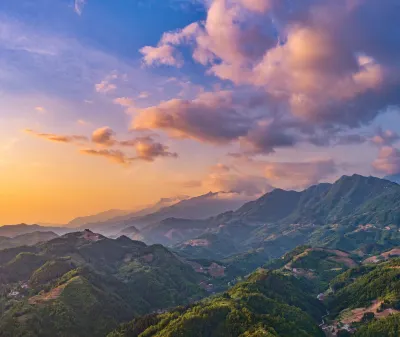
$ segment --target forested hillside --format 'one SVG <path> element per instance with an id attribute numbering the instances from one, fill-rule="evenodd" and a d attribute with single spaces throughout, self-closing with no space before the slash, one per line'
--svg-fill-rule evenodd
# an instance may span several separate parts
<path id="1" fill-rule="evenodd" d="M 59 336 L 103 336 L 122 322 L 130 319 L 134 316 L 191 302 L 205 296 L 206 292 L 199 285 L 200 281 L 208 279 L 203 275 L 195 272 L 192 267 L 184 263 L 161 245 L 151 246 L 122 237 L 116 240 L 111 240 L 89 231 L 67 234 L 67 235 L 33 247 L 23 247 L 0 251 L 0 336 L 46 336 L 50 337 Z"/>

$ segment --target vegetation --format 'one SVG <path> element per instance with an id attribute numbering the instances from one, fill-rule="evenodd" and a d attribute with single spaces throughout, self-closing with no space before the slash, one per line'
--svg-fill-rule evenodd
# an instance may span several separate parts
<path id="1" fill-rule="evenodd" d="M 35 247 L 35 252 L 27 251 L 22 247 L 18 250 L 0 252 L 0 276 L 3 290 L 0 294 L 0 336 L 9 337 L 19 336 L 46 337 L 62 336 L 67 337 L 104 336 L 121 322 L 127 321 L 136 315 L 142 315 L 158 309 L 164 309 L 193 301 L 205 296 L 205 292 L 198 284 L 204 278 L 166 249 L 160 245 L 150 246 L 123 237 L 114 241 L 90 232 L 86 231 L 81 233 L 72 233 Z"/>
<path id="2" fill-rule="evenodd" d="M 330 303 L 332 313 L 338 313 L 346 308 L 351 308 L 368 307 L 371 303 L 371 301 L 379 299 L 394 309 L 400 309 L 400 259 L 395 259 L 389 262 L 383 263 L 376 266 L 362 267 L 348 272 L 340 276 L 332 281 L 332 286 L 335 290 L 335 294 Z"/>
<path id="3" fill-rule="evenodd" d="M 122 326 L 116 331 L 110 334 L 109 337 L 154 337 L 158 336 L 207 337 L 264 336 L 324 336 L 316 321 L 324 314 L 324 307 L 317 300 L 310 296 L 302 283 L 292 277 L 285 276 L 278 272 L 259 270 L 245 281 L 234 287 L 229 291 L 220 295 L 209 298 L 197 304 L 177 308 L 167 313 L 142 317 Z"/>
<path id="4" fill-rule="evenodd" d="M 391 315 L 386 318 L 378 320 L 373 320 L 369 323 L 361 328 L 356 332 L 355 337 L 396 337 L 400 335 L 400 313 L 395 315 Z"/>

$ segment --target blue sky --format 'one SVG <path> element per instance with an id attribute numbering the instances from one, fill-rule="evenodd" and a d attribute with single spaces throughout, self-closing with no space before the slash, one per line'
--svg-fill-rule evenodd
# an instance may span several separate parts
<path id="1" fill-rule="evenodd" d="M 274 186 L 299 189 L 321 181 L 332 181 L 343 174 L 357 173 L 382 176 L 400 171 L 399 133 L 400 33 L 396 24 L 399 18 L 395 0 L 379 4 L 372 0 L 361 0 L 355 4 L 348 0 L 308 0 L 297 6 L 289 0 L 150 0 L 146 1 L 126 0 L 8 0 L 0 2 L 0 160 L 1 184 L 6 186 L 0 196 L 14 211 L 1 221 L 18 221 L 20 204 L 30 205 L 20 221 L 64 221 L 70 217 L 101 211 L 105 208 L 130 208 L 153 202 L 159 198 L 180 194 L 197 195 L 211 190 L 234 192 L 251 200 Z M 86 207 L 82 207 L 82 190 L 93 200 Z M 68 190 L 62 198 L 52 193 L 55 188 Z M 370 22 L 383 22 L 379 27 Z M 58 210 L 46 214 L 48 208 Z"/>

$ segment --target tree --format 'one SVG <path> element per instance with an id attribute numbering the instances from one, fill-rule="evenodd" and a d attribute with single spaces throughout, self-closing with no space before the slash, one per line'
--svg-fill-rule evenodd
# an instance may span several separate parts
<path id="1" fill-rule="evenodd" d="M 364 323 L 368 323 L 372 321 L 373 319 L 374 321 L 375 315 L 373 312 L 365 312 L 363 316 L 361 321 Z"/>

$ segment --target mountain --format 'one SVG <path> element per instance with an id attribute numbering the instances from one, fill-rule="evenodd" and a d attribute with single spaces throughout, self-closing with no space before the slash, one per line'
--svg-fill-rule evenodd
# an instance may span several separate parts
<path id="1" fill-rule="evenodd" d="M 89 231 L 66 234 L 53 240 L 30 247 L 21 247 L 0 251 L 0 336 L 59 336 L 61 330 L 64 337 L 97 336 L 104 336 L 121 322 L 126 321 L 135 316 L 193 301 L 204 296 L 207 292 L 199 285 L 201 281 L 210 282 L 205 275 L 195 272 L 192 266 L 184 262 L 161 245 L 147 246 L 146 244 L 123 237 L 113 240 Z"/>
<path id="2" fill-rule="evenodd" d="M 33 232 L 31 233 L 23 234 L 12 238 L 6 237 L 0 237 L 0 250 L 5 249 L 21 246 L 32 246 L 37 244 L 43 242 L 49 241 L 58 237 L 58 235 L 52 232 Z"/>
<path id="3" fill-rule="evenodd" d="M 140 230 L 147 226 L 154 226 L 166 219 L 173 218 L 180 218 L 192 220 L 206 219 L 224 212 L 237 209 L 244 204 L 247 200 L 230 193 L 211 193 L 179 201 L 170 206 L 163 207 L 156 211 L 142 216 L 135 214 L 130 214 L 123 217 L 119 217 L 111 219 L 105 222 L 89 224 L 84 225 L 89 229 L 100 232 L 106 235 L 114 235 L 118 233 L 123 229 L 127 227 L 134 226 Z"/>
<path id="4" fill-rule="evenodd" d="M 148 215 L 134 220 L 139 223 L 150 224 L 161 221 L 168 218 L 202 219 L 204 219 L 229 211 L 237 209 L 247 201 L 242 198 L 232 197 L 232 194 L 224 193 L 215 193 L 209 192 L 207 194 L 181 201 L 176 204 L 169 207 L 163 208 L 157 212 Z"/>
<path id="5" fill-rule="evenodd" d="M 277 222 L 282 224 L 305 223 L 323 224 L 336 223 L 360 224 L 375 223 L 400 223 L 400 198 L 400 186 L 389 181 L 373 177 L 365 177 L 358 175 L 344 176 L 333 184 L 320 184 L 309 188 L 301 192 L 275 190 L 259 199 L 245 205 L 232 215 L 244 221 L 256 223 L 270 223 Z"/>
<path id="6" fill-rule="evenodd" d="M 113 218 L 126 215 L 130 213 L 131 213 L 131 211 L 123 210 L 113 209 L 111 210 L 105 211 L 94 215 L 79 217 L 72 220 L 67 224 L 67 227 L 76 228 L 83 226 L 90 223 L 106 221 Z"/>
<path id="7" fill-rule="evenodd" d="M 22 235 L 37 232 L 52 232 L 58 235 L 62 235 L 71 231 L 70 229 L 63 227 L 48 227 L 37 225 L 18 224 L 16 225 L 10 225 L 0 226 L 0 236 L 7 237 L 15 237 L 19 235 Z"/>
<path id="8" fill-rule="evenodd" d="M 271 337 L 275 336 L 286 337 L 298 336 L 305 337 L 321 337 L 325 335 L 318 326 L 320 319 L 325 314 L 325 308 L 317 299 L 309 294 L 307 285 L 293 277 L 284 275 L 279 272 L 260 270 L 251 275 L 247 280 L 238 284 L 228 291 L 224 293 L 185 307 L 179 307 L 166 313 L 149 315 L 137 318 L 130 323 L 122 325 L 119 329 L 108 335 L 108 337 L 170 337 L 174 336 L 191 337 L 220 337 L 224 336 L 237 337 L 253 337 L 262 336 Z"/>
<path id="9" fill-rule="evenodd" d="M 299 245 L 309 244 L 314 247 L 337 249 L 364 254 L 373 250 L 377 253 L 400 244 L 400 185 L 379 178 L 354 175 L 342 177 L 333 184 L 319 184 L 300 192 L 277 189 L 252 202 L 247 203 L 234 212 L 227 212 L 206 220 L 204 233 L 176 245 L 175 249 L 185 256 L 194 256 L 208 258 L 228 259 L 242 267 L 247 263 L 249 269 L 258 266 L 249 262 L 249 258 L 256 263 L 263 260 L 277 258 Z M 229 251 L 221 252 L 220 245 L 214 245 L 213 242 L 228 242 L 225 247 L 232 247 Z"/>
<path id="10" fill-rule="evenodd" d="M 357 336 L 363 337 L 368 336 L 374 337 L 383 336 L 400 336 L 400 259 L 396 258 L 387 262 L 382 262 L 375 265 L 366 265 L 351 269 L 335 278 L 331 281 L 330 288 L 327 292 L 325 301 L 328 307 L 330 313 L 327 317 L 324 327 L 327 331 L 344 329 L 353 333 Z"/>
<path id="11" fill-rule="evenodd" d="M 400 259 L 393 259 L 368 266 L 360 264 L 361 258 L 343 251 L 300 246 L 280 258 L 269 263 L 232 287 L 227 291 L 184 307 L 179 307 L 160 314 L 155 313 L 134 318 L 130 323 L 123 324 L 107 337 L 170 337 L 174 336 L 215 337 L 229 336 L 233 337 L 290 336 L 320 336 L 391 337 L 398 336 L 400 331 Z"/>
<path id="12" fill-rule="evenodd" d="M 393 175 L 389 175 L 384 177 L 383 179 L 384 179 L 394 182 L 398 184 L 400 184 L 400 174 L 395 174 Z"/>
<path id="13" fill-rule="evenodd" d="M 168 218 L 145 227 L 134 236 L 135 239 L 144 241 L 148 243 L 158 243 L 166 245 L 172 245 L 196 236 L 203 233 L 206 227 L 206 222 L 202 220 L 192 220 L 173 218 Z M 125 228 L 121 233 L 127 230 Z"/>
<path id="14" fill-rule="evenodd" d="M 156 203 L 136 211 L 116 211 L 117 212 L 123 212 L 122 214 L 111 216 L 115 211 L 111 211 L 104 212 L 97 215 L 86 217 L 78 218 L 71 221 L 70 224 L 80 223 L 79 227 L 82 229 L 88 228 L 95 231 L 101 232 L 106 235 L 114 235 L 129 224 L 128 220 L 145 216 L 156 212 L 163 208 L 168 207 L 188 198 L 187 196 L 178 196 L 171 198 L 162 198 Z"/>

